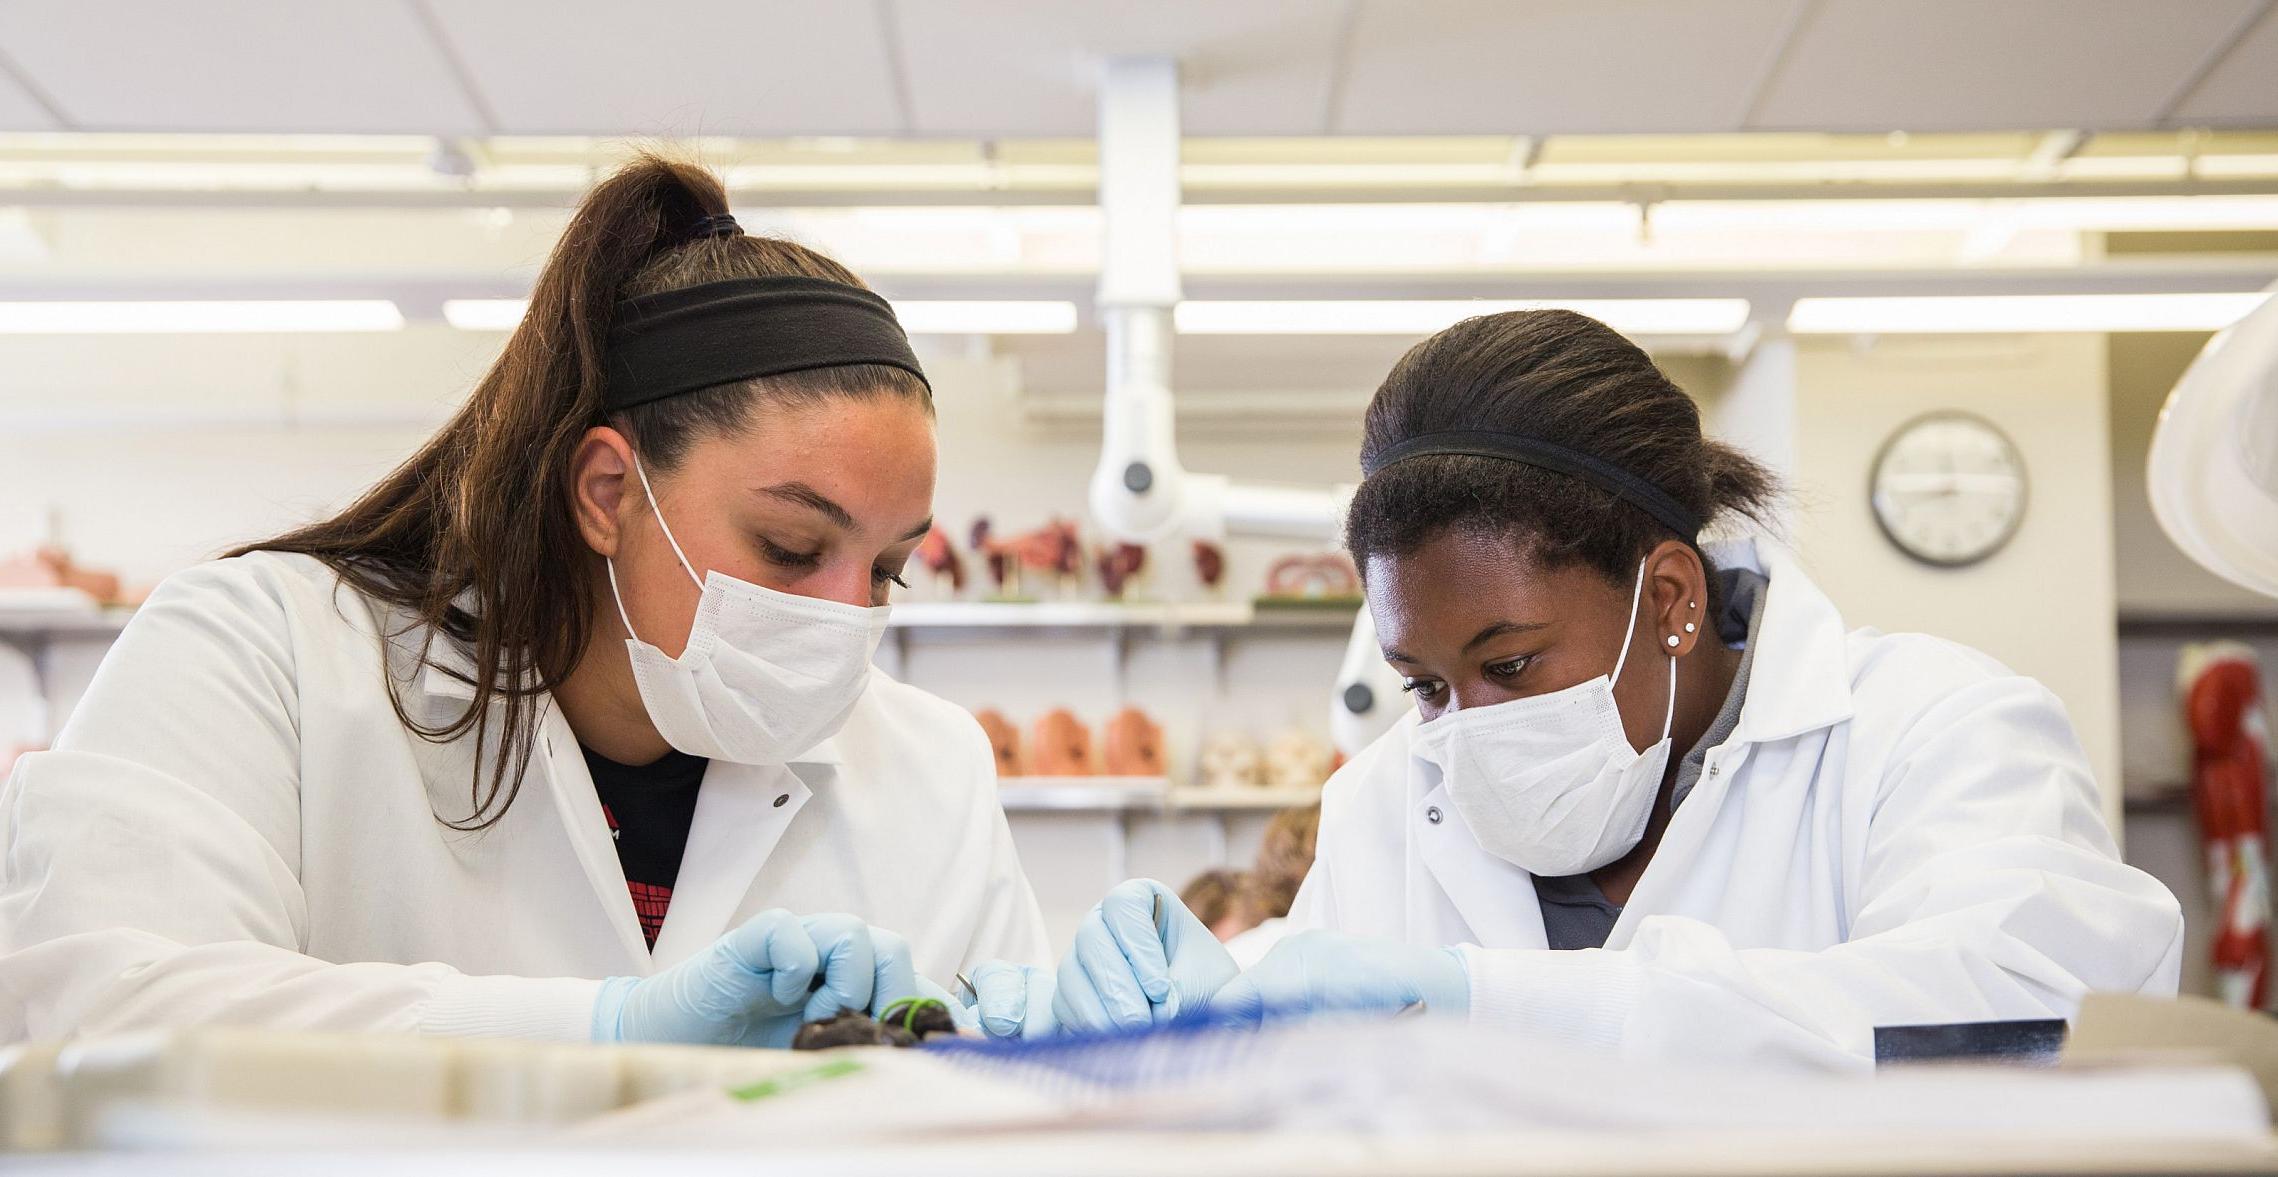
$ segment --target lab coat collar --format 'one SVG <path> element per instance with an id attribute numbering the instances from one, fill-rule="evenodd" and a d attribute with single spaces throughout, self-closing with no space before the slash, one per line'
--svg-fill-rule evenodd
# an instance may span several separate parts
<path id="1" fill-rule="evenodd" d="M 1846 721 L 1854 714 L 1848 667 L 1848 633 L 1835 606 L 1805 573 L 1795 555 L 1771 540 L 1759 538 L 1712 546 L 1707 553 L 1720 568 L 1748 567 L 1765 575 L 1769 582 L 1762 623 L 1754 637 L 1753 669 L 1739 718 L 1730 742 L 1744 745 L 1788 739 Z"/>

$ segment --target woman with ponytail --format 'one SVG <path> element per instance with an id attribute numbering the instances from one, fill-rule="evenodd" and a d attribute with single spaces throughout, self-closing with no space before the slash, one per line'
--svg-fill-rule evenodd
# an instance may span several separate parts
<path id="1" fill-rule="evenodd" d="M 803 1021 L 883 1006 L 985 958 L 1043 959 L 1042 922 L 996 802 L 989 742 L 966 713 L 871 668 L 893 585 L 930 524 L 935 459 L 930 386 L 889 306 L 837 263 L 795 244 L 741 233 L 715 177 L 694 167 L 645 156 L 599 185 L 578 210 L 536 284 L 528 313 L 457 416 L 403 465 L 338 515 L 173 576 L 128 625 L 50 751 L 23 757 L 0 802 L 0 1039 L 195 1025 L 783 1045 Z"/>

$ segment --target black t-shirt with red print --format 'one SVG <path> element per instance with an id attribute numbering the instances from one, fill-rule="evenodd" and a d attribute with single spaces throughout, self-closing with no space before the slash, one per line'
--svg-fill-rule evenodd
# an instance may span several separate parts
<path id="1" fill-rule="evenodd" d="M 612 835 L 644 937 L 652 950 L 665 919 L 692 824 L 697 799 L 708 760 L 674 751 L 647 765 L 621 765 L 585 747 L 583 753 Z"/>

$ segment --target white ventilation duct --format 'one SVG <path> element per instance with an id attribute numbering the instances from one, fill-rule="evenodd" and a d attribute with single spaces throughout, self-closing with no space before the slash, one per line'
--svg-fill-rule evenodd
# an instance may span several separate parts
<path id="1" fill-rule="evenodd" d="M 1178 458 L 1171 379 L 1175 308 L 1182 297 L 1175 223 L 1180 201 L 1180 135 L 1177 62 L 1166 58 L 1127 58 L 1108 61 L 1103 73 L 1099 106 L 1100 191 L 1104 243 L 1096 308 L 1105 328 L 1107 355 L 1102 451 L 1088 490 L 1092 513 L 1109 532 L 1131 542 L 1252 535 L 1337 542 L 1351 486 L 1314 488 L 1265 486 L 1187 470 Z M 1352 756 L 1406 712 L 1397 676 L 1384 664 L 1366 608 L 1359 613 L 1331 701 L 1331 731 L 1339 749 Z"/>

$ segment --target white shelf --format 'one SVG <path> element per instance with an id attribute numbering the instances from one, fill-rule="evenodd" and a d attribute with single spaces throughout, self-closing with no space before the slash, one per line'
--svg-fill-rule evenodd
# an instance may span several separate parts
<path id="1" fill-rule="evenodd" d="M 1320 787 L 1276 788 L 1245 786 L 1212 789 L 1198 786 L 1174 789 L 1170 793 L 1170 808 L 1184 810 L 1224 810 L 1239 811 L 1296 808 L 1317 804 L 1321 798 Z"/>
<path id="2" fill-rule="evenodd" d="M 1264 811 L 1312 805 L 1320 800 L 1319 788 L 1288 789 L 1171 787 L 1163 777 L 1020 777 L 1004 779 L 999 788 L 1000 803 L 1007 812 L 1079 812 L 1180 811 L 1203 812 Z"/>
<path id="3" fill-rule="evenodd" d="M 1110 776 L 1064 777 L 1025 776 L 1004 779 L 998 788 L 1000 803 L 1006 811 L 1113 811 L 1162 808 L 1169 794 L 1167 778 Z"/>
<path id="4" fill-rule="evenodd" d="M 1259 609 L 1246 601 L 1132 603 L 1081 601 L 998 602 L 986 601 L 920 601 L 896 605 L 890 627 L 913 632 L 939 631 L 980 634 L 1046 630 L 1111 632 L 1121 630 L 1176 632 L 1184 631 L 1277 630 L 1342 634 L 1351 628 L 1355 611 L 1345 604 L 1297 604 Z M 69 590 L 0 590 L 0 634 L 91 637 L 117 633 L 134 613 L 132 609 L 98 607 L 86 596 Z"/>
<path id="5" fill-rule="evenodd" d="M 896 605 L 890 626 L 898 630 L 917 632 L 1007 633 L 1039 630 L 1102 631 L 1142 630 L 1166 632 L 1271 629 L 1343 633 L 1352 628 L 1354 608 L 1340 604 L 1271 606 L 1261 610 L 1248 601 L 1216 601 L 1176 602 L 1041 601 L 1029 602 L 973 601 L 915 601 Z"/>
<path id="6" fill-rule="evenodd" d="M 76 589 L 61 588 L 45 589 L 0 589 L 0 634 L 12 638 L 42 638 L 117 635 L 133 612 L 130 608 L 105 608 L 96 599 Z"/>

